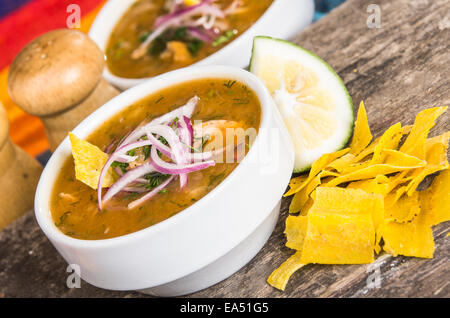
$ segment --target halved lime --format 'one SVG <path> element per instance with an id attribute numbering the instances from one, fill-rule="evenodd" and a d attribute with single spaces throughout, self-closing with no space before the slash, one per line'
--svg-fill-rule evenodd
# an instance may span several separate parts
<path id="1" fill-rule="evenodd" d="M 334 152 L 344 147 L 352 134 L 354 121 L 352 100 L 343 82 L 333 69 L 324 61 L 314 54 L 292 43 L 282 40 L 261 36 L 254 38 L 253 51 L 250 64 L 250 71 L 261 79 L 272 95 L 291 135 L 296 151 L 294 172 L 301 172 L 309 169 L 312 163 L 324 154 Z"/>

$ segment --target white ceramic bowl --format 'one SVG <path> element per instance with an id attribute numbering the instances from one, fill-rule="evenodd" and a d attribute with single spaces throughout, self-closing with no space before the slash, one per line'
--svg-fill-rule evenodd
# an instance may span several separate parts
<path id="1" fill-rule="evenodd" d="M 81 278 L 97 287 L 113 290 L 139 290 L 161 296 L 173 296 L 187 294 L 208 287 L 228 277 L 252 259 L 265 243 L 272 232 L 278 217 L 280 199 L 288 183 L 293 169 L 294 153 L 292 142 L 270 95 L 258 78 L 244 70 L 227 66 L 210 66 L 185 68 L 161 75 L 122 93 L 98 109 L 72 131 L 81 138 L 86 138 L 104 122 L 126 107 L 156 91 L 174 84 L 202 78 L 215 78 L 234 79 L 244 83 L 258 95 L 262 108 L 262 116 L 260 130 L 250 151 L 238 166 L 219 186 L 193 205 L 169 219 L 141 231 L 115 238 L 103 240 L 78 240 L 65 235 L 54 225 L 49 206 L 52 187 L 63 164 L 71 153 L 70 141 L 67 137 L 55 151 L 45 168 L 38 184 L 35 200 L 35 212 L 38 223 L 48 238 L 69 264 L 78 264 L 81 269 Z"/>
<path id="2" fill-rule="evenodd" d="M 274 0 L 274 2 L 257 22 L 245 32 L 236 39 L 217 52 L 198 62 L 192 65 L 230 65 L 240 67 L 246 67 L 250 61 L 253 38 L 258 35 L 264 35 L 277 38 L 288 39 L 292 37 L 312 22 L 314 11 L 314 0 Z M 135 0 L 110 0 L 105 5 L 97 16 L 90 30 L 89 35 L 97 44 L 101 50 L 105 51 L 111 33 L 122 16 Z M 105 68 L 104 75 L 105 79 L 115 86 L 121 89 L 126 89 L 136 85 L 148 79 L 149 78 L 133 79 L 120 77 L 111 73 L 108 68 Z"/>

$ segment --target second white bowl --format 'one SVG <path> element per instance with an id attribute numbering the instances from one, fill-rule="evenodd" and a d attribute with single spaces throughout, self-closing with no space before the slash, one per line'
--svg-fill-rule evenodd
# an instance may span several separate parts
<path id="1" fill-rule="evenodd" d="M 220 50 L 193 65 L 227 65 L 241 67 L 246 67 L 250 61 L 253 38 L 258 35 L 264 35 L 277 38 L 288 39 L 294 36 L 312 22 L 314 11 L 314 0 L 275 0 L 272 4 L 258 21 L 246 31 L 232 42 Z M 136 0 L 110 0 L 104 6 L 97 16 L 90 30 L 89 35 L 97 44 L 103 52 L 105 51 L 111 33 L 123 15 Z M 115 86 L 123 90 L 141 83 L 149 79 L 147 78 L 132 79 L 120 77 L 115 75 L 106 67 L 104 72 L 104 76 L 106 80 Z"/>

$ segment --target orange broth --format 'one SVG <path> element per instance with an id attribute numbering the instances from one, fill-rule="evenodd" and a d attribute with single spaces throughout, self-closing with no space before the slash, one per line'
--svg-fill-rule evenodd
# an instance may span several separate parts
<path id="1" fill-rule="evenodd" d="M 216 163 L 215 166 L 188 174 L 188 183 L 184 189 L 180 190 L 179 177 L 175 178 L 164 190 L 140 206 L 131 210 L 127 209 L 127 204 L 138 198 L 143 194 L 131 193 L 120 193 L 99 212 L 97 205 L 96 190 L 75 179 L 75 170 L 73 158 L 71 157 L 64 163 L 53 187 L 50 204 L 51 213 L 56 226 L 65 234 L 78 239 L 93 240 L 112 238 L 141 230 L 165 220 L 185 209 L 199 200 L 215 188 L 237 167 L 238 163 Z M 242 83 L 225 79 L 202 79 L 175 85 L 157 92 L 130 106 L 107 121 L 86 139 L 103 150 L 114 140 L 120 139 L 144 121 L 147 122 L 185 104 L 192 96 L 197 95 L 200 99 L 192 117 L 192 121 L 230 120 L 241 123 L 243 129 L 254 128 L 258 132 L 261 118 L 261 107 L 256 94 Z"/>
<path id="2" fill-rule="evenodd" d="M 226 25 L 228 31 L 233 33 L 230 39 L 219 44 L 213 41 L 200 43 L 200 46 L 195 48 L 195 52 L 191 50 L 191 54 L 187 58 L 179 59 L 167 58 L 167 55 L 158 52 L 150 47 L 149 52 L 139 59 L 133 59 L 131 56 L 133 51 L 141 44 L 158 17 L 166 13 L 164 7 L 165 0 L 143 0 L 135 2 L 122 17 L 115 27 L 109 39 L 106 50 L 107 64 L 110 71 L 117 76 L 128 78 L 138 78 L 149 77 L 187 66 L 199 61 L 212 54 L 231 42 L 255 23 L 260 18 L 273 2 L 273 0 L 242 0 L 243 10 L 238 13 L 226 17 L 221 23 Z M 234 0 L 218 0 L 214 2 L 219 4 L 221 8 L 227 8 Z M 187 38 L 184 38 L 180 41 L 185 43 L 189 49 L 194 48 Z M 225 35 L 227 31 L 222 31 Z"/>

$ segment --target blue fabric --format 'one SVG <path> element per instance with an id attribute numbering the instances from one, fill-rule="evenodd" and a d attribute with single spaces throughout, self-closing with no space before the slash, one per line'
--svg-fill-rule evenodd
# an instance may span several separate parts
<path id="1" fill-rule="evenodd" d="M 24 4 L 31 1 L 32 0 L 0 0 L 0 18 L 4 16 L 23 5 Z"/>
<path id="2" fill-rule="evenodd" d="M 49 160 L 51 156 L 51 152 L 48 150 L 43 153 L 37 156 L 36 158 L 41 165 L 44 166 L 45 166 L 48 161 Z"/>
<path id="3" fill-rule="evenodd" d="M 315 0 L 315 9 L 316 11 L 314 17 L 314 21 L 318 20 L 324 16 L 330 11 L 344 2 L 346 0 Z"/>

